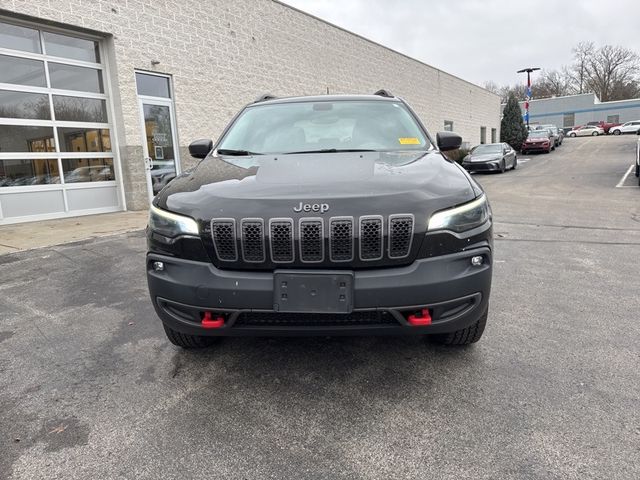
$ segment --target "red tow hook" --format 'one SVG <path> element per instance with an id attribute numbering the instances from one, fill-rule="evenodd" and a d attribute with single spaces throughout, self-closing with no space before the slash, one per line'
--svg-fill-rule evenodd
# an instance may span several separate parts
<path id="1" fill-rule="evenodd" d="M 422 309 L 420 313 L 414 314 L 410 314 L 407 318 L 409 324 L 413 326 L 422 326 L 431 325 L 432 321 L 430 313 L 428 309 Z"/>
<path id="2" fill-rule="evenodd" d="M 212 312 L 208 311 L 204 311 L 201 323 L 202 327 L 209 329 L 213 329 L 220 328 L 224 326 L 224 317 L 220 316 L 213 318 Z"/>

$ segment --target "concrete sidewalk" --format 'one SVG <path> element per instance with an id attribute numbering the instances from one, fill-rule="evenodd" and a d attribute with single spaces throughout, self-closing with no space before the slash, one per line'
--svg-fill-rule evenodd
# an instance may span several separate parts
<path id="1" fill-rule="evenodd" d="M 0 226 L 0 256 L 9 253 L 62 244 L 93 238 L 119 234 L 144 229 L 147 223 L 148 211 L 129 211 L 113 213 L 33 222 L 11 225 Z"/>

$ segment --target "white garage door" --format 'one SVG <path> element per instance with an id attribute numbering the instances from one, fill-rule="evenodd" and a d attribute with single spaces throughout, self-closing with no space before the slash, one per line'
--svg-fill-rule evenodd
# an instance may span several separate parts
<path id="1" fill-rule="evenodd" d="M 106 85 L 107 78 L 100 41 L 12 23 L 0 19 L 0 224 L 49 218 L 123 210 L 117 175 L 117 157 L 114 153 L 111 118 Z"/>

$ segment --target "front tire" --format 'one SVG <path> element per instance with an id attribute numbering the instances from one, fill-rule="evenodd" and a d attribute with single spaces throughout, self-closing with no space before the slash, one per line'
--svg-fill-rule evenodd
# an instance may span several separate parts
<path id="1" fill-rule="evenodd" d="M 503 159 L 501 163 L 500 170 L 501 175 L 503 173 L 505 173 L 506 169 L 506 162 L 504 158 Z"/>
<path id="2" fill-rule="evenodd" d="M 515 170 L 517 167 L 517 157 L 514 157 L 513 165 L 512 166 L 512 170 Z"/>
<path id="3" fill-rule="evenodd" d="M 619 130 L 614 130 L 613 133 L 615 135 L 620 135 L 621 133 L 621 131 Z"/>
<path id="4" fill-rule="evenodd" d="M 430 338 L 433 342 L 450 346 L 459 346 L 468 345 L 479 341 L 483 334 L 486 325 L 488 313 L 488 308 L 477 321 L 469 327 L 445 334 L 439 334 L 431 336 Z"/>
<path id="5" fill-rule="evenodd" d="M 600 134 L 598 132 L 594 132 L 593 131 L 592 136 L 597 136 Z"/>
<path id="6" fill-rule="evenodd" d="M 575 133 L 571 133 L 570 132 L 569 137 L 574 137 L 575 139 L 576 135 Z"/>
<path id="7" fill-rule="evenodd" d="M 209 347 L 215 343 L 218 339 L 217 337 L 213 337 L 192 335 L 185 334 L 174 330 L 162 323 L 167 337 L 170 342 L 175 345 L 185 349 L 197 349 Z"/>

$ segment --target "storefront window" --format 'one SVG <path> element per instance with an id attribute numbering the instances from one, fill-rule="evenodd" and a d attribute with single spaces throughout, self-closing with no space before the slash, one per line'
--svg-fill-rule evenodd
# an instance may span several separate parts
<path id="1" fill-rule="evenodd" d="M 55 152 L 55 143 L 52 127 L 29 126 L 15 125 L 2 125 L 0 128 L 0 152 Z"/>
<path id="2" fill-rule="evenodd" d="M 46 81 L 44 67 L 44 62 L 37 60 L 16 57 L 4 55 L 0 55 L 0 83 L 7 83 L 25 86 L 46 87 Z"/>
<path id="3" fill-rule="evenodd" d="M 0 22 L 0 47 L 4 48 L 36 53 L 41 53 L 41 49 L 39 31 L 34 29 Z"/>
<path id="4" fill-rule="evenodd" d="M 107 97 L 104 86 L 99 44 L 96 40 L 15 25 L 0 21 L 0 47 L 5 53 L 0 55 L 0 84 L 6 84 L 0 91 L 0 185 L 4 197 L 13 191 L 21 195 L 34 190 L 61 190 L 61 197 L 72 198 L 65 184 L 75 184 L 74 191 L 83 183 L 98 182 L 111 182 L 115 180 L 114 156 L 112 149 Z M 78 61 L 89 62 L 94 66 L 77 66 Z M 0 207 L 0 222 L 4 220 L 5 210 Z M 113 188 L 115 185 L 102 185 L 98 188 Z M 76 210 L 67 202 L 65 208 Z M 30 58 L 34 54 L 40 55 L 38 59 Z M 87 204 L 86 209 L 97 208 Z"/>
<path id="5" fill-rule="evenodd" d="M 53 95 L 53 102 L 55 117 L 57 121 L 71 121 L 94 122 L 98 122 L 102 123 L 107 122 L 106 100 L 68 96 Z"/>
<path id="6" fill-rule="evenodd" d="M 100 61 L 98 43 L 94 41 L 50 32 L 43 33 L 47 54 L 50 55 L 97 63 Z"/>
<path id="7" fill-rule="evenodd" d="M 139 95 L 170 98 L 171 97 L 170 92 L 169 78 L 162 76 L 140 73 L 136 73 L 137 93 Z"/>
<path id="8" fill-rule="evenodd" d="M 51 117 L 48 94 L 22 92 L 5 90 L 0 90 L 0 117 L 27 119 L 38 119 L 49 120 Z"/>
<path id="9" fill-rule="evenodd" d="M 60 128 L 58 128 L 58 134 L 61 152 L 111 152 L 111 146 L 109 130 L 105 129 Z"/>
<path id="10" fill-rule="evenodd" d="M 97 93 L 103 93 L 104 91 L 101 72 L 96 69 L 56 63 L 49 63 L 49 72 L 51 83 L 51 87 L 56 88 L 70 90 L 83 91 Z"/>
<path id="11" fill-rule="evenodd" d="M 113 159 L 109 158 L 93 158 L 89 159 L 63 159 L 63 165 L 64 179 L 65 183 L 93 182 L 100 181 L 111 181 L 115 179 L 113 164 Z"/>
<path id="12" fill-rule="evenodd" d="M 57 159 L 29 159 L 27 160 L 0 160 L 0 187 L 21 186 L 49 184 L 56 184 L 60 183 L 58 164 Z"/>

